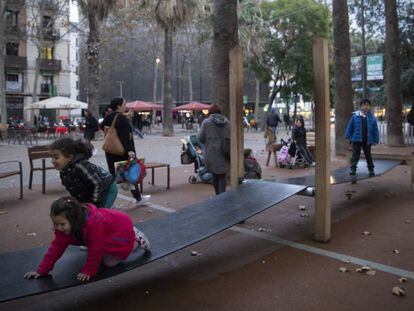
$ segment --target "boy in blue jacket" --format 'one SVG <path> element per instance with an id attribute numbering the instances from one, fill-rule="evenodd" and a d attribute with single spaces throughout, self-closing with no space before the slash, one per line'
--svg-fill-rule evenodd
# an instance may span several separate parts
<path id="1" fill-rule="evenodd" d="M 379 132 L 376 118 L 371 112 L 371 102 L 367 98 L 360 101 L 360 110 L 353 112 L 352 116 L 348 123 L 345 134 L 345 138 L 349 140 L 352 143 L 353 149 L 351 161 L 350 175 L 355 175 L 361 152 L 361 147 L 363 150 L 365 155 L 370 177 L 375 175 L 373 162 L 371 152 L 371 146 L 374 144 L 378 144 L 379 140 Z"/>

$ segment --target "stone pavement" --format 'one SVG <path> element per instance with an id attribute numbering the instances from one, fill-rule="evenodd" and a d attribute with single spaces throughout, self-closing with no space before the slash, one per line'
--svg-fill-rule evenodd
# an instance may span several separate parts
<path id="1" fill-rule="evenodd" d="M 355 185 L 344 184 L 332 186 L 332 240 L 325 244 L 314 242 L 312 236 L 314 221 L 314 199 L 309 197 L 294 196 L 237 226 L 146 266 L 106 280 L 77 287 L 0 304 L 0 310 L 167 310 L 385 310 L 414 310 L 414 278 L 409 278 L 407 283 L 401 285 L 398 280 L 400 276 L 394 268 L 410 275 L 414 270 L 414 252 L 413 247 L 414 231 L 413 194 L 409 191 L 410 169 L 406 166 L 399 166 L 383 176 L 362 181 Z M 180 138 L 186 135 L 182 132 L 171 138 L 165 138 L 157 133 L 135 142 L 147 160 L 171 163 L 171 190 L 165 190 L 165 171 L 157 171 L 156 186 L 145 185 L 145 193 L 152 196 L 149 205 L 137 206 L 131 202 L 126 191 L 115 202 L 138 223 L 184 207 L 213 195 L 212 185 L 187 183 L 193 165 L 179 166 Z M 46 194 L 42 195 L 39 183 L 30 191 L 25 187 L 23 200 L 17 200 L 18 188 L 5 186 L 7 179 L 0 180 L 0 253 L 47 245 L 52 237 L 52 225 L 48 216 L 51 201 L 66 193 L 56 178 L 48 181 Z M 280 177 L 313 174 L 313 169 L 283 169 L 264 166 L 265 158 L 262 133 L 248 133 L 245 140 L 247 146 L 255 150 L 265 177 Z M 24 147 L 1 145 L 0 156 L 27 159 Z M 361 265 L 358 260 L 368 261 L 376 272 L 375 276 L 356 272 Z M 404 287 L 408 294 L 403 298 L 392 296 L 391 289 L 397 285 Z M 345 158 L 332 157 L 332 167 L 345 166 Z M 199 252 L 202 256 L 190 256 L 193 250 Z M 99 152 L 95 160 L 105 162 Z M 340 272 L 339 267 L 345 267 L 349 272 Z M 341 254 L 336 260 L 332 254 Z"/>

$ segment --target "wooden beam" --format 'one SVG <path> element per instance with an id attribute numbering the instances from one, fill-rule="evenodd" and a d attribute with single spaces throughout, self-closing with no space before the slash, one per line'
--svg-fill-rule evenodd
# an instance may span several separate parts
<path id="1" fill-rule="evenodd" d="M 231 143 L 231 155 L 230 178 L 231 184 L 233 187 L 238 185 L 244 176 L 244 159 L 243 155 L 244 145 L 243 118 L 243 56 L 242 47 L 236 46 L 230 50 L 229 56 L 230 60 L 229 80 L 230 82 L 230 105 Z"/>
<path id="2" fill-rule="evenodd" d="M 315 38 L 313 44 L 314 78 L 315 108 L 315 129 L 317 138 L 315 142 L 316 159 L 315 182 L 315 240 L 322 242 L 326 242 L 330 240 L 331 234 L 331 217 L 330 194 L 330 130 L 329 97 L 329 69 L 328 46 L 326 39 L 319 38 Z"/>

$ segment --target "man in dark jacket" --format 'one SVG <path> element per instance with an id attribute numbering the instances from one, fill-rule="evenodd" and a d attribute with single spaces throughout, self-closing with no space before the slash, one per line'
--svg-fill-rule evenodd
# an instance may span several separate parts
<path id="1" fill-rule="evenodd" d="M 282 121 L 279 116 L 275 111 L 276 110 L 272 110 L 271 114 L 267 117 L 267 121 L 266 123 L 268 127 L 272 129 L 272 130 L 276 135 L 277 131 L 278 123 Z"/>

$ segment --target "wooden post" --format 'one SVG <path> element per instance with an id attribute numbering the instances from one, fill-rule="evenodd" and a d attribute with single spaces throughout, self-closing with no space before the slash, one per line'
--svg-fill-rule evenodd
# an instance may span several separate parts
<path id="1" fill-rule="evenodd" d="M 330 125 L 329 102 L 329 69 L 328 46 L 326 39 L 319 38 L 315 38 L 313 44 L 314 77 L 315 109 L 315 127 L 317 138 L 315 141 L 316 160 L 315 181 L 315 240 L 322 242 L 330 241 L 331 229 L 330 185 Z"/>
<path id="2" fill-rule="evenodd" d="M 242 47 L 236 46 L 230 50 L 229 56 L 230 62 L 229 74 L 230 90 L 230 105 L 231 143 L 231 156 L 230 179 L 232 187 L 237 186 L 244 175 L 243 152 L 244 148 L 243 115 L 243 56 Z"/>

